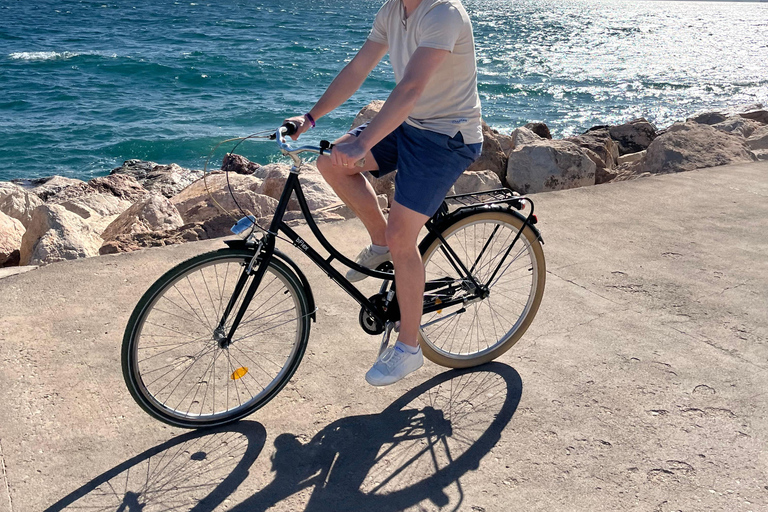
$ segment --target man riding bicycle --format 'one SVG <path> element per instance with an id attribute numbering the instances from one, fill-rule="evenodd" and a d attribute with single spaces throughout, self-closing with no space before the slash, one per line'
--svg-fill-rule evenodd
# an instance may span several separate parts
<path id="1" fill-rule="evenodd" d="M 356 258 L 359 264 L 371 269 L 390 259 L 395 267 L 395 280 L 401 319 L 398 341 L 382 354 L 366 375 L 366 380 L 377 387 L 394 383 L 422 366 L 423 358 L 418 342 L 418 332 L 422 313 L 425 276 L 417 241 L 421 228 L 437 210 L 449 189 L 462 173 L 480 154 L 482 145 L 481 114 L 471 22 L 460 0 L 387 0 L 377 14 L 369 37 L 353 59 L 344 67 L 308 114 L 287 119 L 297 125 L 293 140 L 315 125 L 315 121 L 338 107 L 353 95 L 384 56 L 389 53 L 397 84 L 373 121 L 351 131 L 337 140 L 331 155 L 320 156 L 317 161 L 318 169 L 337 194 L 362 221 L 372 241 Z M 379 208 L 374 190 L 362 172 L 369 171 L 375 176 L 380 176 L 398 170 L 395 180 L 395 195 L 387 220 Z M 365 274 L 350 270 L 346 276 L 351 282 L 365 279 Z M 364 166 L 354 165 L 364 158 Z"/>

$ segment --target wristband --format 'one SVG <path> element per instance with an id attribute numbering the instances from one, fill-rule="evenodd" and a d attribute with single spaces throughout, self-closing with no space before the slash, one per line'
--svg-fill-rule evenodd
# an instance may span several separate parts
<path id="1" fill-rule="evenodd" d="M 310 113 L 309 113 L 304 114 L 304 115 L 310 123 L 312 127 L 313 128 L 314 128 L 316 124 L 314 119 L 311 115 Z"/>

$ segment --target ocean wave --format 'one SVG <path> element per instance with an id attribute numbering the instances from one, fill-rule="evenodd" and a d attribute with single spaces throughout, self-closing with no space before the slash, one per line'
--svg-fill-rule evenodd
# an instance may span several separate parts
<path id="1" fill-rule="evenodd" d="M 36 51 L 32 52 L 16 52 L 8 54 L 8 57 L 12 60 L 37 61 L 60 60 L 64 60 L 82 56 L 98 56 L 103 57 L 116 58 L 118 54 L 106 54 L 94 52 L 88 52 L 84 53 L 65 51 L 61 52 L 51 51 Z"/>
<path id="2" fill-rule="evenodd" d="M 44 60 L 67 59 L 79 56 L 79 53 L 71 52 L 37 51 L 39 52 L 17 52 L 9 54 L 8 57 L 13 60 L 25 60 L 29 61 L 36 60 Z"/>

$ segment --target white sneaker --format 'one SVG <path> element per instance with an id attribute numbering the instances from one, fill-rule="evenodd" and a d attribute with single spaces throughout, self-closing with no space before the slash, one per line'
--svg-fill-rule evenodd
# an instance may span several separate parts
<path id="1" fill-rule="evenodd" d="M 366 381 L 373 386 L 385 386 L 397 382 L 423 365 L 423 356 L 420 346 L 416 353 L 412 354 L 404 350 L 396 344 L 387 348 L 372 367 L 366 374 Z"/>
<path id="2" fill-rule="evenodd" d="M 374 269 L 384 262 L 391 261 L 391 254 L 388 250 L 385 254 L 378 254 L 372 251 L 371 245 L 368 245 L 360 252 L 355 261 L 360 265 L 370 269 Z M 345 277 L 351 282 L 356 282 L 365 279 L 367 275 L 350 268 Z"/>

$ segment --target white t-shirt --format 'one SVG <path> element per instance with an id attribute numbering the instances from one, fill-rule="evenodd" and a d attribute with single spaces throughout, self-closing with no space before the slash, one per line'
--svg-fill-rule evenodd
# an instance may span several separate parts
<path id="1" fill-rule="evenodd" d="M 477 71 L 471 22 L 460 0 L 423 0 L 413 12 L 405 19 L 401 0 L 387 0 L 377 13 L 369 39 L 375 42 L 388 45 L 390 58 L 396 81 L 400 82 L 411 57 L 418 47 L 425 47 L 447 50 L 451 52 L 433 75 L 406 122 L 415 127 L 453 136 L 460 131 L 466 144 L 482 142 L 481 115 L 481 106 L 477 88 Z"/>

